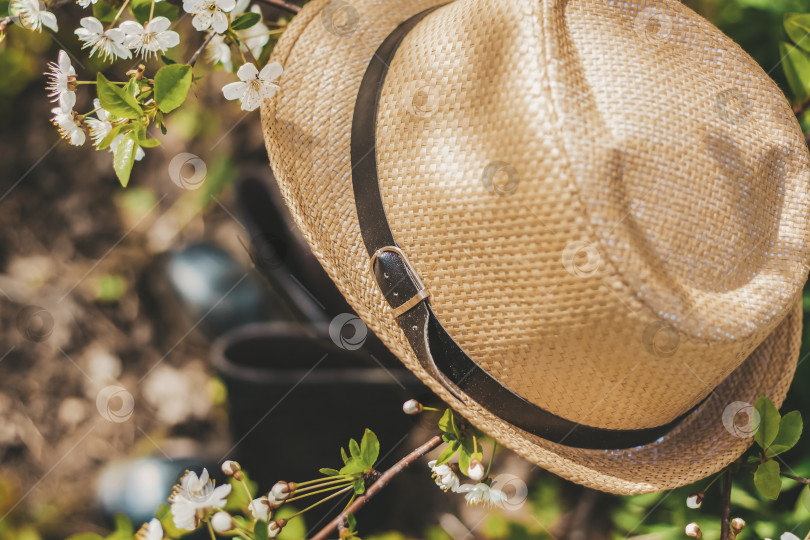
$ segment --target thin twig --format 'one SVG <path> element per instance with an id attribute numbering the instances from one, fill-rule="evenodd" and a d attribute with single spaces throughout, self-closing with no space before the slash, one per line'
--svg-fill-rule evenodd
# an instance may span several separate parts
<path id="1" fill-rule="evenodd" d="M 784 472 L 780 472 L 780 476 L 794 480 L 802 484 L 809 485 L 810 485 L 810 479 L 801 477 L 791 474 Z"/>
<path id="2" fill-rule="evenodd" d="M 442 441 L 441 436 L 435 436 L 414 450 L 381 475 L 376 482 L 369 487 L 362 496 L 358 497 L 355 501 L 315 535 L 310 540 L 326 540 L 331 532 L 340 526 L 349 514 L 355 513 L 378 492 L 384 488 L 394 477 L 400 473 L 412 463 L 425 454 L 439 445 Z"/>
<path id="3" fill-rule="evenodd" d="M 729 540 L 730 528 L 730 504 L 732 484 L 732 476 L 731 469 L 727 468 L 723 475 L 723 483 L 721 523 L 721 533 L 720 540 Z"/>
<path id="4" fill-rule="evenodd" d="M 195 51 L 187 63 L 193 67 L 197 60 L 204 50 L 214 37 L 215 33 L 211 31 L 207 36 L 199 48 Z"/>
<path id="5" fill-rule="evenodd" d="M 299 6 L 285 2 L 284 0 L 260 0 L 270 6 L 271 6 L 293 14 L 297 14 L 301 9 Z"/>

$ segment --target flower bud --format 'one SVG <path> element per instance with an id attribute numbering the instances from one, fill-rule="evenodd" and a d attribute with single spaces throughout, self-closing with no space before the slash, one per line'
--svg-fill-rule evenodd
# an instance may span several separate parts
<path id="1" fill-rule="evenodd" d="M 423 410 L 423 405 L 415 399 L 410 399 L 403 404 L 403 412 L 408 415 L 415 415 L 421 413 Z"/>
<path id="2" fill-rule="evenodd" d="M 738 534 L 742 531 L 746 524 L 742 518 L 736 517 L 731 522 L 731 528 L 734 534 Z"/>
<path id="3" fill-rule="evenodd" d="M 270 502 L 267 496 L 263 496 L 251 501 L 248 507 L 251 514 L 255 520 L 268 521 L 272 515 L 272 511 Z"/>
<path id="4" fill-rule="evenodd" d="M 216 532 L 223 533 L 227 533 L 235 528 L 235 523 L 230 514 L 224 511 L 219 511 L 212 516 L 210 521 L 211 525 Z"/>
<path id="5" fill-rule="evenodd" d="M 689 523 L 685 528 L 685 532 L 688 537 L 700 539 L 702 538 L 702 531 L 697 523 Z"/>
<path id="6" fill-rule="evenodd" d="M 241 467 L 239 463 L 235 461 L 230 460 L 226 460 L 222 465 L 221 469 L 225 475 L 230 477 L 241 471 Z"/>
<path id="7" fill-rule="evenodd" d="M 702 492 L 698 492 L 690 495 L 687 499 L 687 506 L 692 509 L 697 509 L 701 507 L 705 494 Z"/>
<path id="8" fill-rule="evenodd" d="M 271 521 L 268 525 L 268 537 L 272 538 L 278 535 L 286 524 L 286 520 L 280 519 L 281 520 Z"/>
<path id="9" fill-rule="evenodd" d="M 469 464 L 467 474 L 471 479 L 475 481 L 479 481 L 483 479 L 485 472 L 484 467 L 480 460 L 476 459 L 472 459 Z"/>
<path id="10" fill-rule="evenodd" d="M 280 481 L 275 484 L 271 489 L 268 498 L 272 497 L 273 498 L 282 503 L 285 500 L 295 491 L 296 486 L 293 482 L 289 482 Z"/>

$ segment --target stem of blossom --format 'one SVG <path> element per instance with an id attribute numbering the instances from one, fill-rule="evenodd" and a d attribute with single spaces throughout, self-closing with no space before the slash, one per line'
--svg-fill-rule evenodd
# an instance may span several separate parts
<path id="1" fill-rule="evenodd" d="M 215 33 L 212 32 L 207 35 L 205 39 L 199 48 L 193 53 L 188 62 L 189 65 L 193 67 L 199 57 L 204 50 L 214 37 Z"/>
<path id="2" fill-rule="evenodd" d="M 720 540 L 729 540 L 730 528 L 730 504 L 732 485 L 732 475 L 730 467 L 726 469 L 723 473 L 722 511 L 721 509 L 721 533 Z"/>
<path id="3" fill-rule="evenodd" d="M 306 486 L 314 484 L 320 484 L 326 482 L 332 482 L 340 478 L 342 479 L 346 479 L 350 478 L 350 475 L 338 475 L 336 476 L 331 476 L 319 478 L 302 482 L 296 482 L 296 491 L 301 491 L 297 489 L 302 486 Z"/>
<path id="4" fill-rule="evenodd" d="M 243 476 L 241 479 L 241 483 L 244 488 L 249 499 L 253 499 L 253 497 L 247 484 Z"/>
<path id="5" fill-rule="evenodd" d="M 411 452 L 380 476 L 377 481 L 368 488 L 363 495 L 359 497 L 334 519 L 317 533 L 311 540 L 326 540 L 331 532 L 336 529 L 341 522 L 346 518 L 348 514 L 354 514 L 361 508 L 375 495 L 385 487 L 393 478 L 418 459 L 438 446 L 443 441 L 439 435 L 433 437 L 425 443 Z"/>
<path id="6" fill-rule="evenodd" d="M 116 14 L 114 18 L 110 24 L 108 25 L 107 30 L 111 29 L 115 24 L 120 17 L 124 10 L 129 5 L 130 1 L 131 0 L 125 0 Z"/>
<path id="7" fill-rule="evenodd" d="M 151 3 L 150 9 L 149 22 L 151 22 L 153 18 L 156 0 L 152 0 Z"/>
<path id="8" fill-rule="evenodd" d="M 311 483 L 304 488 L 300 488 L 301 484 L 296 484 L 296 489 L 294 493 L 296 495 L 309 490 L 321 488 L 333 484 L 350 483 L 354 481 L 350 476 L 344 475 L 339 476 L 341 477 L 329 477 L 330 479 L 326 481 L 315 483 Z"/>
<path id="9" fill-rule="evenodd" d="M 354 488 L 350 485 L 331 495 L 325 498 L 294 514 L 286 518 L 288 521 L 306 512 L 327 501 L 333 498 L 349 491 Z M 290 500 L 284 502 L 288 502 L 293 499 L 288 499 Z"/>
<path id="10" fill-rule="evenodd" d="M 332 491 L 337 489 L 341 489 L 352 484 L 344 483 L 336 485 L 332 486 L 322 489 L 305 493 L 286 500 L 285 502 L 289 502 L 307 497 L 321 493 Z"/>
<path id="11" fill-rule="evenodd" d="M 494 439 L 493 440 L 493 446 L 492 451 L 488 465 L 485 473 L 484 478 L 488 478 L 493 461 L 494 461 L 495 453 L 498 447 L 498 441 Z"/>
<path id="12" fill-rule="evenodd" d="M 210 522 L 210 519 L 207 523 L 207 527 L 210 534 L 212 540 L 217 540 L 216 537 L 216 535 Z"/>
<path id="13" fill-rule="evenodd" d="M 275 7 L 282 10 L 293 14 L 297 14 L 301 9 L 299 6 L 287 3 L 283 0 L 259 0 L 269 5 Z"/>

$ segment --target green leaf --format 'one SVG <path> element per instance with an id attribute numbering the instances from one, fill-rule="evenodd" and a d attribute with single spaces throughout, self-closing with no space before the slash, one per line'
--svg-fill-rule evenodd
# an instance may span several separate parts
<path id="1" fill-rule="evenodd" d="M 116 148 L 113 159 L 113 166 L 117 176 L 122 186 L 126 187 L 129 181 L 131 170 L 134 164 L 135 156 L 138 146 L 134 132 L 128 132 L 121 139 Z"/>
<path id="2" fill-rule="evenodd" d="M 364 479 L 361 477 L 354 482 L 353 487 L 354 490 L 357 495 L 361 495 L 363 494 L 365 490 Z"/>
<path id="3" fill-rule="evenodd" d="M 322 468 L 318 470 L 320 471 L 319 472 L 327 476 L 335 476 L 339 475 L 339 471 L 335 469 L 329 468 Z"/>
<path id="4" fill-rule="evenodd" d="M 192 82 L 192 66 L 184 64 L 170 64 L 159 69 L 154 78 L 154 97 L 159 109 L 164 113 L 168 113 L 182 105 L 186 98 Z"/>
<path id="5" fill-rule="evenodd" d="M 268 523 L 262 520 L 258 520 L 254 528 L 254 536 L 255 540 L 268 540 Z"/>
<path id="6" fill-rule="evenodd" d="M 101 535 L 94 533 L 80 533 L 78 534 L 72 535 L 67 538 L 67 540 L 105 540 Z"/>
<path id="7" fill-rule="evenodd" d="M 144 138 L 138 140 L 139 146 L 146 148 L 152 148 L 156 147 L 160 145 L 160 141 L 158 139 L 150 138 Z"/>
<path id="8" fill-rule="evenodd" d="M 438 425 L 440 429 L 446 433 L 454 434 L 456 438 L 460 438 L 460 434 L 456 426 L 452 409 L 447 409 L 439 421 Z"/>
<path id="9" fill-rule="evenodd" d="M 810 53 L 810 14 L 798 13 L 785 13 L 783 19 L 783 24 L 786 32 L 795 45 Z"/>
<path id="10" fill-rule="evenodd" d="M 356 474 L 363 473 L 367 468 L 366 464 L 360 459 L 356 458 L 350 458 L 344 467 L 340 469 L 339 474 L 346 475 L 352 475 Z"/>
<path id="11" fill-rule="evenodd" d="M 786 76 L 787 81 L 797 101 L 805 101 L 810 95 L 810 89 L 807 88 L 810 83 L 810 56 L 804 51 L 786 42 L 780 42 L 780 54 L 783 59 L 782 66 Z"/>
<path id="12" fill-rule="evenodd" d="M 346 515 L 347 529 L 348 527 L 349 531 L 353 533 L 356 532 L 357 528 L 357 522 L 355 517 L 354 514 L 350 513 Z"/>
<path id="13" fill-rule="evenodd" d="M 237 17 L 231 24 L 231 30 L 243 30 L 251 27 L 257 24 L 261 19 L 261 15 L 257 13 L 251 12 L 247 12 L 249 13 L 244 13 Z"/>
<path id="14" fill-rule="evenodd" d="M 759 424 L 754 438 L 761 448 L 766 449 L 774 440 L 778 433 L 781 416 L 775 406 L 767 396 L 763 395 L 757 400 L 754 406 L 759 415 Z"/>
<path id="15" fill-rule="evenodd" d="M 131 5 L 132 14 L 139 23 L 144 24 L 148 22 L 151 8 L 152 0 L 132 0 Z M 172 22 L 178 17 L 179 7 L 168 2 L 156 1 L 154 9 L 154 17 L 162 16 L 167 18 Z"/>
<path id="16" fill-rule="evenodd" d="M 781 418 L 777 435 L 767 450 L 767 456 L 772 457 L 784 452 L 796 445 L 801 435 L 803 428 L 803 423 L 800 411 L 792 411 Z"/>
<path id="17" fill-rule="evenodd" d="M 350 453 L 353 458 L 359 458 L 361 455 L 360 448 L 356 440 L 352 438 L 349 442 L 349 449 Z"/>
<path id="18" fill-rule="evenodd" d="M 250 492 L 249 495 L 239 481 L 234 478 L 230 478 L 228 482 L 231 486 L 231 493 L 228 497 L 224 509 L 232 513 L 239 511 L 246 511 L 250 503 L 256 495 L 257 489 L 257 484 L 249 478 L 247 474 L 243 469 L 244 481 Z"/>
<path id="19" fill-rule="evenodd" d="M 119 124 L 114 126 L 111 130 L 98 145 L 98 149 L 101 150 L 108 148 L 112 141 L 120 134 L 132 130 L 132 124 Z"/>
<path id="20" fill-rule="evenodd" d="M 439 456 L 436 461 L 436 466 L 442 465 L 447 463 L 456 453 L 461 446 L 458 441 L 452 441 L 444 450 Z"/>
<path id="21" fill-rule="evenodd" d="M 97 1 L 92 7 L 93 16 L 103 23 L 111 23 L 115 17 L 117 11 L 110 3 L 103 1 Z"/>
<path id="22" fill-rule="evenodd" d="M 461 471 L 466 475 L 468 470 L 470 461 L 472 457 L 472 446 L 470 443 L 469 447 L 466 443 L 469 441 L 463 441 L 459 449 L 459 466 Z"/>
<path id="23" fill-rule="evenodd" d="M 97 92 L 101 106 L 113 115 L 123 118 L 136 119 L 140 118 L 143 114 L 143 110 L 134 97 L 124 89 L 113 84 L 100 72 L 97 75 Z"/>
<path id="24" fill-rule="evenodd" d="M 360 453 L 363 460 L 368 467 L 373 467 L 376 462 L 379 455 L 380 445 L 377 436 L 373 431 L 366 429 L 362 438 L 360 446 Z"/>
<path id="25" fill-rule="evenodd" d="M 759 466 L 756 471 L 754 477 L 754 483 L 760 493 L 767 498 L 773 500 L 777 499 L 781 490 L 781 481 L 779 464 L 775 461 L 767 461 Z"/>
<path id="26" fill-rule="evenodd" d="M 164 64 L 169 65 L 176 64 L 177 62 L 166 56 L 165 55 L 161 55 L 160 57 Z"/>
<path id="27" fill-rule="evenodd" d="M 346 453 L 345 449 L 342 446 L 340 450 L 341 452 L 341 456 L 344 463 L 344 464 L 348 464 L 349 460 L 349 458 Z"/>

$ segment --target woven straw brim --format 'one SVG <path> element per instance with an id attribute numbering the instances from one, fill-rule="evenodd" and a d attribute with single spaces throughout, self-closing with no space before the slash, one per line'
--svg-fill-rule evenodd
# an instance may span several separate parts
<path id="1" fill-rule="evenodd" d="M 737 369 L 712 391 L 709 384 L 703 390 L 710 396 L 669 434 L 652 444 L 628 450 L 606 451 L 577 449 L 545 441 L 505 423 L 469 399 L 463 407 L 421 367 L 368 270 L 368 258 L 360 233 L 352 190 L 350 157 L 351 123 L 355 98 L 362 77 L 376 48 L 398 23 L 440 2 L 422 0 L 397 2 L 365 1 L 343 14 L 352 30 L 350 36 L 341 36 L 323 15 L 329 0 L 314 0 L 292 22 L 271 58 L 285 67 L 280 90 L 261 107 L 265 136 L 271 165 L 291 214 L 319 261 L 358 314 L 402 362 L 444 400 L 452 405 L 468 420 L 522 456 L 553 473 L 586 486 L 613 493 L 628 494 L 666 490 L 702 479 L 734 461 L 753 441 L 724 426 L 723 413 L 734 402 L 752 403 L 764 393 L 780 406 L 791 381 L 798 356 L 802 316 L 800 298 L 793 301 L 787 315 Z"/>

